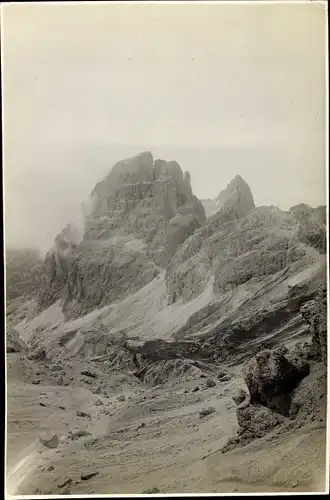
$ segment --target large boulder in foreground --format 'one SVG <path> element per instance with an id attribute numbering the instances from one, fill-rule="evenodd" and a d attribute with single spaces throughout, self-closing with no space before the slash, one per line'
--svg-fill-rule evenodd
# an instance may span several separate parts
<path id="1" fill-rule="evenodd" d="M 283 345 L 272 350 L 264 350 L 257 353 L 255 357 L 243 366 L 243 373 L 244 379 L 249 391 L 252 404 L 260 404 L 269 408 L 283 415 L 288 416 L 291 402 L 291 393 L 298 384 L 309 372 L 309 364 L 302 350 L 296 349 L 290 352 Z"/>
<path id="2" fill-rule="evenodd" d="M 233 449 L 239 445 L 244 446 L 256 438 L 260 438 L 282 423 L 287 419 L 284 416 L 260 404 L 251 404 L 251 400 L 249 394 L 241 388 L 233 397 L 233 400 L 237 406 L 236 411 L 237 420 L 239 427 L 237 434 L 228 440 L 225 446 L 223 447 L 222 452 L 225 453 Z"/>
<path id="3" fill-rule="evenodd" d="M 238 434 L 229 440 L 222 451 L 227 452 L 239 445 L 243 446 L 253 439 L 262 436 L 283 422 L 289 422 L 294 428 L 316 421 L 325 425 L 326 420 L 327 398 L 327 366 L 326 362 L 327 346 L 327 297 L 326 290 L 323 286 L 318 292 L 315 299 L 304 304 L 301 309 L 302 316 L 310 326 L 312 342 L 299 343 L 290 349 L 280 345 L 272 350 L 264 349 L 257 353 L 254 358 L 246 363 L 243 367 L 243 376 L 248 389 L 248 393 L 241 389 L 233 398 L 237 406 L 236 412 L 239 429 Z"/>

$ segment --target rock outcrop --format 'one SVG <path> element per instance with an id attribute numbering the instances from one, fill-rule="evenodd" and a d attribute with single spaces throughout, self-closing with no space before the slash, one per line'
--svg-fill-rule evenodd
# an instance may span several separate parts
<path id="1" fill-rule="evenodd" d="M 20 337 L 17 331 L 11 326 L 7 326 L 6 331 L 6 352 L 9 353 L 27 352 L 27 347 L 26 345 Z"/>
<path id="2" fill-rule="evenodd" d="M 230 217 L 239 218 L 245 215 L 255 207 L 253 196 L 250 188 L 247 183 L 243 180 L 241 176 L 238 175 L 232 179 L 225 189 L 221 191 L 215 199 L 205 199 L 201 200 L 207 217 L 211 217 L 218 212 L 220 217 Z"/>
<path id="3" fill-rule="evenodd" d="M 316 421 L 325 425 L 327 412 L 327 367 L 322 363 L 311 363 L 310 371 L 309 375 L 304 378 L 293 392 L 291 398 L 290 415 L 290 419 L 294 419 L 297 426 Z"/>
<path id="4" fill-rule="evenodd" d="M 178 245 L 199 226 L 205 222 L 205 212 L 202 204 L 192 192 L 190 176 L 188 172 L 183 173 L 177 161 L 154 160 L 150 152 L 144 152 L 131 159 L 117 163 L 105 179 L 96 185 L 91 194 L 91 204 L 89 212 L 85 217 L 85 240 L 104 240 L 116 235 L 132 235 L 148 244 L 148 252 L 159 265 L 164 266 L 173 255 Z"/>
<path id="5" fill-rule="evenodd" d="M 315 248 L 322 254 L 326 253 L 327 246 L 326 231 L 326 214 L 325 207 L 320 206 L 314 209 L 305 204 L 301 204 L 290 208 L 290 213 L 294 219 L 299 222 L 299 227 L 296 236 L 298 241 Z"/>
<path id="6" fill-rule="evenodd" d="M 262 405 L 252 405 L 248 400 L 237 405 L 236 413 L 239 429 L 236 435 L 230 438 L 222 449 L 222 453 L 228 452 L 238 446 L 244 446 L 246 445 L 255 439 L 261 438 L 278 426 L 286 421 L 285 417 Z"/>
<path id="7" fill-rule="evenodd" d="M 45 309 L 63 296 L 63 292 L 66 286 L 69 274 L 69 270 L 72 260 L 74 252 L 81 238 L 79 231 L 73 225 L 69 224 L 57 235 L 53 246 L 48 252 L 45 258 L 38 300 L 38 311 Z"/>
<path id="8" fill-rule="evenodd" d="M 314 300 L 308 302 L 301 307 L 301 314 L 309 326 L 312 337 L 312 354 L 315 359 L 323 361 L 323 363 L 327 364 L 327 292 L 324 286 L 319 292 Z"/>
<path id="9" fill-rule="evenodd" d="M 250 188 L 247 183 L 243 180 L 241 176 L 237 175 L 227 186 L 223 191 L 221 191 L 215 200 L 216 207 L 221 217 L 228 217 L 230 213 L 232 217 L 238 219 L 246 215 L 255 208 L 253 196 Z"/>
<path id="10" fill-rule="evenodd" d="M 47 253 L 42 285 L 39 297 L 39 308 L 44 309 L 60 298 L 66 317 L 75 317 L 123 298 L 135 292 L 155 278 L 161 268 L 166 266 L 181 243 L 206 221 L 205 212 L 202 204 L 192 192 L 189 172 L 183 173 L 176 161 L 154 160 L 150 152 L 144 152 L 133 158 L 117 163 L 105 179 L 97 184 L 91 194 L 89 202 L 84 204 L 84 234 L 82 240 L 78 241 L 70 227 L 57 237 L 54 247 Z"/>
<path id="11" fill-rule="evenodd" d="M 213 279 L 214 292 L 218 295 L 233 291 L 239 286 L 253 280 L 255 284 L 260 284 L 269 278 L 286 269 L 293 274 L 318 260 L 319 252 L 299 240 L 300 223 L 287 212 L 282 211 L 275 207 L 262 207 L 256 208 L 244 216 L 238 218 L 237 214 L 241 208 L 230 205 L 228 212 L 220 211 L 208 219 L 207 224 L 197 230 L 180 247 L 169 264 L 167 271 L 167 285 L 170 304 L 180 299 L 188 301 L 202 293 L 210 279 Z"/>
<path id="12" fill-rule="evenodd" d="M 261 405 L 288 417 L 291 403 L 291 394 L 293 390 L 304 377 L 308 375 L 309 371 L 309 364 L 304 354 L 303 350 L 296 349 L 290 352 L 284 346 L 280 346 L 272 350 L 264 350 L 260 352 L 250 361 L 244 365 L 242 370 L 245 382 L 249 390 L 251 405 Z"/>
<path id="13" fill-rule="evenodd" d="M 213 290 L 213 297 L 209 303 L 191 316 L 185 325 L 174 334 L 177 339 L 197 334 L 207 337 L 206 344 L 220 360 L 236 353 L 244 357 L 251 349 L 250 340 L 262 338 L 267 330 L 270 346 L 277 344 L 276 333 L 301 329 L 305 331 L 300 312 L 301 305 L 315 296 L 315 289 L 326 281 L 326 265 L 324 253 L 326 238 L 325 213 L 324 207 L 313 208 L 301 204 L 285 212 L 273 206 L 255 208 L 251 190 L 238 175 L 218 197 L 218 211 L 209 217 L 205 225 L 193 233 L 178 249 L 167 268 L 166 281 L 169 304 L 186 303 L 201 296 L 210 286 Z"/>

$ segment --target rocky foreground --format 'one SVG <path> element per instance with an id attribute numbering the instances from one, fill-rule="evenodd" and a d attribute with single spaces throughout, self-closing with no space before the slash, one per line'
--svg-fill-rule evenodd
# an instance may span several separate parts
<path id="1" fill-rule="evenodd" d="M 44 261 L 38 293 L 23 294 L 27 283 L 15 281 L 15 297 L 7 301 L 8 429 L 8 489 L 16 494 L 181 492 L 324 491 L 325 459 L 327 348 L 326 253 L 325 207 L 312 208 L 302 204 L 286 212 L 274 207 L 256 207 L 249 186 L 237 175 L 213 202 L 203 205 L 192 192 L 189 173 L 184 173 L 175 161 L 154 160 L 149 152 L 116 164 L 107 177 L 96 186 L 84 208 L 84 235 L 69 225 L 59 234 Z"/>

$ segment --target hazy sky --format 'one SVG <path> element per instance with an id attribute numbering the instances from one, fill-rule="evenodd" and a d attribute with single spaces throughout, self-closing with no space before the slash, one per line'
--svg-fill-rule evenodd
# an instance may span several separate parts
<path id="1" fill-rule="evenodd" d="M 157 157 L 177 160 L 183 169 L 191 172 L 193 191 L 200 197 L 215 197 L 237 173 L 250 184 L 257 205 L 276 205 L 284 209 L 301 202 L 316 206 L 325 202 L 325 40 L 326 12 L 324 6 L 312 4 L 242 5 L 208 4 L 61 4 L 8 4 L 1 7 L 3 101 L 6 230 L 7 243 L 18 245 L 36 244 L 47 250 L 58 231 L 70 221 L 77 219 L 81 202 L 116 161 L 148 149 Z"/>

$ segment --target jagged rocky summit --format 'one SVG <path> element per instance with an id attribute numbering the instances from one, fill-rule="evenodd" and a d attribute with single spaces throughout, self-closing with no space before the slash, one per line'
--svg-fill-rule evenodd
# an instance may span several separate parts
<path id="1" fill-rule="evenodd" d="M 135 292 L 153 279 L 161 269 L 166 267 L 178 247 L 197 228 L 204 224 L 206 219 L 203 205 L 193 193 L 189 173 L 184 173 L 177 162 L 158 159 L 154 160 L 151 153 L 145 152 L 134 157 L 117 163 L 106 177 L 94 187 L 88 202 L 84 204 L 84 233 L 80 242 L 69 225 L 57 238 L 53 247 L 46 256 L 43 280 L 39 296 L 39 310 L 46 308 L 58 299 L 62 300 L 63 309 L 67 316 L 76 316 L 123 298 L 127 295 Z"/>
<path id="2" fill-rule="evenodd" d="M 186 302 L 201 294 L 209 281 L 213 280 L 213 288 L 216 295 L 227 294 L 248 282 L 257 286 L 279 273 L 286 270 L 286 274 L 292 274 L 319 260 L 319 256 L 326 252 L 326 234 L 325 215 L 320 207 L 316 209 L 303 205 L 293 207 L 287 212 L 273 206 L 255 207 L 253 196 L 249 187 L 240 176 L 236 176 L 217 198 L 217 211 L 207 219 L 207 222 L 182 244 L 169 264 L 167 271 L 167 287 L 170 301 L 174 302 L 180 298 Z"/>
<path id="3" fill-rule="evenodd" d="M 220 211 L 229 214 L 231 209 L 235 212 L 235 216 L 239 218 L 242 214 L 243 216 L 255 207 L 253 196 L 249 186 L 240 175 L 236 175 L 230 182 L 225 189 L 221 191 L 215 199 L 209 199 L 201 200 L 205 210 L 206 216 L 209 217 Z"/>

